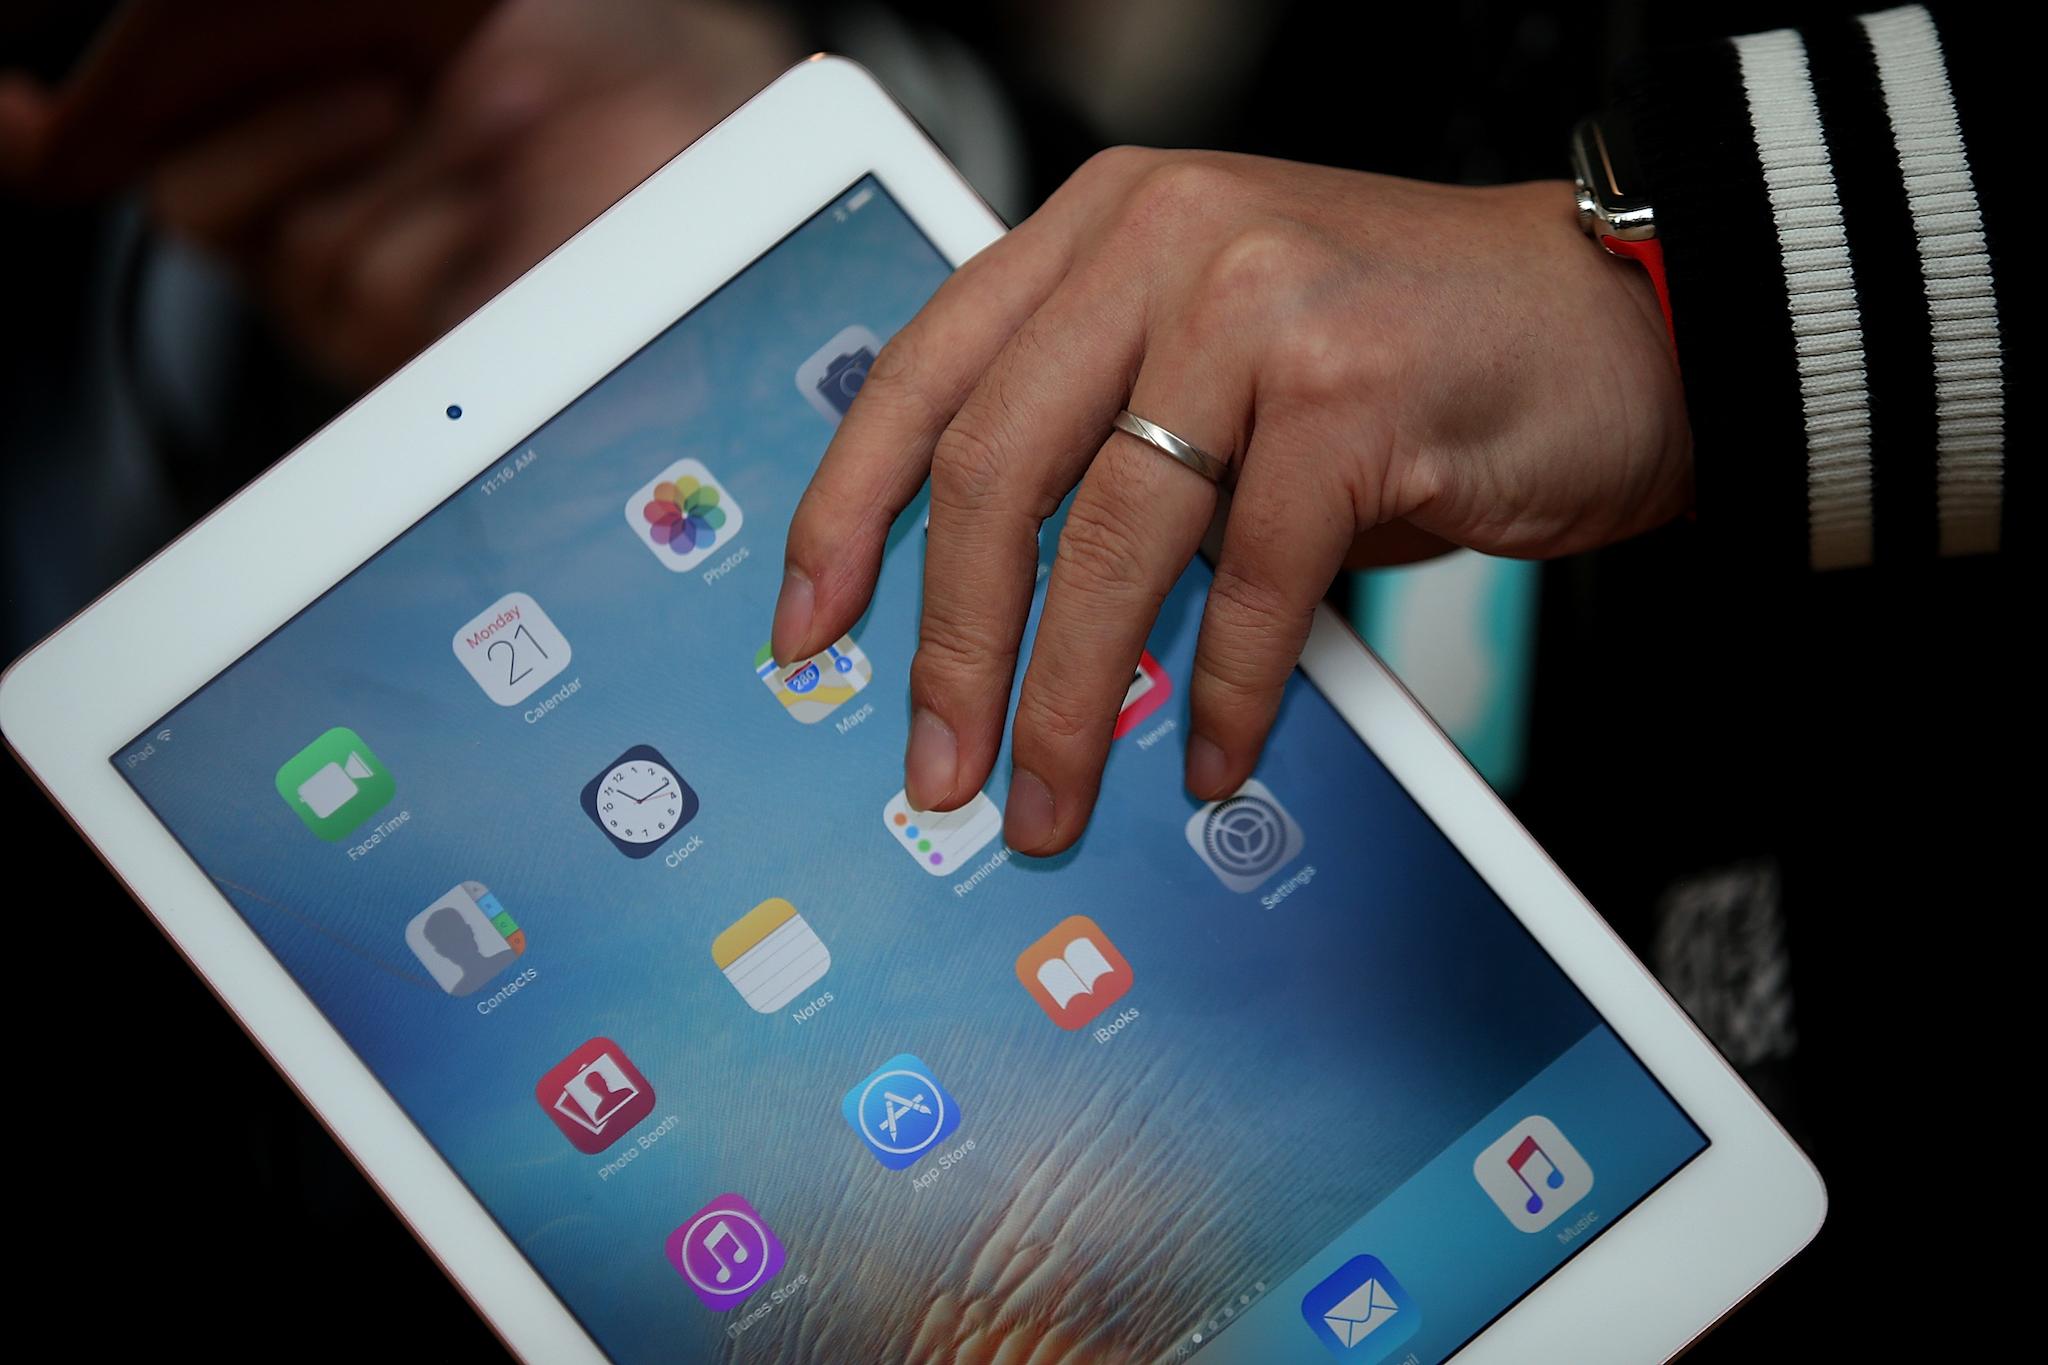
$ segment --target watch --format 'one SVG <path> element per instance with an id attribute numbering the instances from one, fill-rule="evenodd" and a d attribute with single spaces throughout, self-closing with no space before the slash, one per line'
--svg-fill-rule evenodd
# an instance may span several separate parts
<path id="1" fill-rule="evenodd" d="M 1626 120 L 1590 118 L 1581 121 L 1574 130 L 1571 149 L 1579 222 L 1583 230 L 1611 254 L 1641 264 L 1650 278 L 1675 348 L 1675 339 L 1661 242 L 1657 235 L 1656 218 Z"/>

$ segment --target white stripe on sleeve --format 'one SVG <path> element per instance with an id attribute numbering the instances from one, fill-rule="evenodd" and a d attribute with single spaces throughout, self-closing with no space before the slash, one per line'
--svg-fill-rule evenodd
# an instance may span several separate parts
<path id="1" fill-rule="evenodd" d="M 1937 485 L 1940 552 L 1947 556 L 1999 550 L 2003 473 L 2002 357 L 1996 295 L 1983 222 L 1937 31 L 1925 8 L 1915 4 L 1860 19 L 1871 43 L 1913 219 L 1932 328 L 1935 378 Z"/>
<path id="2" fill-rule="evenodd" d="M 1868 565 L 1872 555 L 1872 463 L 1869 406 L 1861 321 L 1840 203 L 1803 44 L 1796 32 L 1786 29 L 1735 39 L 1754 134 L 1780 243 L 1807 435 L 1810 560 L 1816 570 Z"/>

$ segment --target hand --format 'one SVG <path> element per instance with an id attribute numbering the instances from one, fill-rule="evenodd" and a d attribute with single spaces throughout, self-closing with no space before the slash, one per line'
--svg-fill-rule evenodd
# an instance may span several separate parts
<path id="1" fill-rule="evenodd" d="M 910 670 L 912 717 L 904 780 L 912 806 L 945 811 L 972 799 L 992 772 L 1036 573 L 1036 531 L 1075 485 L 1014 723 L 1005 838 L 1019 852 L 1050 855 L 1077 839 L 1093 808 L 1117 710 L 1158 610 L 1221 506 L 1226 517 L 1191 680 L 1186 782 L 1197 798 L 1227 796 L 1251 773 L 1320 600 L 1339 568 L 1414 559 L 1454 545 L 1528 558 L 1580 551 L 1656 526 L 1690 505 L 1691 447 L 1678 377 L 1655 298 L 1640 269 L 1607 257 L 1579 231 L 1568 184 L 1453 188 L 1249 157 L 1121 149 L 1097 156 L 1022 226 L 966 264 L 880 353 L 794 516 L 772 636 L 777 659 L 805 658 L 852 626 L 872 593 L 890 521 L 931 480 L 921 643 Z M 1231 463 L 1229 493 L 1109 424 L 1125 406 Z"/>
<path id="2" fill-rule="evenodd" d="M 170 229 L 228 258 L 267 300 L 316 365 L 338 379 L 360 384 L 376 380 L 472 311 L 800 56 L 797 37 L 772 8 L 701 0 L 508 0 L 481 25 L 423 93 L 399 70 L 330 77 L 249 111 L 162 156 L 146 176 L 153 215 Z M 13 79 L 0 84 L 0 175 L 26 155 L 57 97 Z"/>

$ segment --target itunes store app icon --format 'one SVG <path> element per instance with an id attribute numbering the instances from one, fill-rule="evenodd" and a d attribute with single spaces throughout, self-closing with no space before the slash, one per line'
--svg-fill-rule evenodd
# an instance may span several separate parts
<path id="1" fill-rule="evenodd" d="M 723 1312 L 735 1309 L 761 1284 L 779 1272 L 786 1261 L 784 1247 L 759 1213 L 739 1193 L 726 1193 L 712 1200 L 669 1236 L 665 1248 L 668 1260 L 710 1311 Z"/>

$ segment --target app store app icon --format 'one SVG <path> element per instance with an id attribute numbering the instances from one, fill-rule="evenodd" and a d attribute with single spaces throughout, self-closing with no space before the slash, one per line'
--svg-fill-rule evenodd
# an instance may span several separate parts
<path id="1" fill-rule="evenodd" d="M 845 1094 L 842 1114 L 879 1163 L 891 1170 L 903 1170 L 937 1148 L 958 1126 L 962 1118 L 957 1104 L 939 1083 L 929 1067 L 917 1057 L 904 1052 L 888 1060 Z"/>

